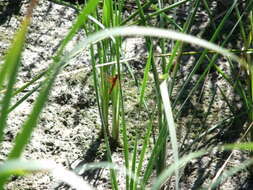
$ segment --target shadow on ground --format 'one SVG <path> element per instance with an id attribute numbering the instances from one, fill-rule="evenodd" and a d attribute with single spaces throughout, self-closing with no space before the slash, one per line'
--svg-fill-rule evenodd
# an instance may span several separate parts
<path id="1" fill-rule="evenodd" d="M 195 107 L 189 99 L 186 104 L 186 105 L 182 110 L 181 118 L 185 118 L 191 114 L 196 118 L 197 122 L 193 121 L 189 121 L 189 126 L 186 127 L 186 136 L 184 137 L 183 144 L 181 147 L 181 156 L 186 155 L 192 152 L 200 150 L 206 150 L 220 145 L 237 143 L 241 138 L 245 132 L 248 119 L 246 104 L 239 108 L 237 108 L 238 102 L 238 93 L 234 92 L 234 96 L 229 97 L 229 102 L 226 102 L 228 97 L 223 97 L 222 101 L 231 112 L 231 117 L 219 124 L 219 126 L 211 130 L 212 126 L 207 126 L 205 114 L 203 114 L 205 109 L 200 106 L 206 104 L 205 100 L 201 98 L 205 81 L 202 81 L 194 94 L 195 94 L 198 100 L 198 107 Z M 182 189 L 201 189 L 212 180 L 228 159 L 232 151 L 217 151 L 217 153 L 211 153 L 200 158 L 193 164 L 189 163 L 184 169 L 181 180 Z M 215 28 L 220 24 L 225 12 L 230 7 L 224 7 L 225 5 L 218 2 L 218 6 L 213 10 L 213 14 L 217 16 L 213 24 L 208 25 L 208 26 L 202 34 L 201 37 L 205 39 L 210 40 L 212 36 L 215 32 Z M 249 171 L 238 172 L 235 176 L 229 176 L 235 182 L 228 185 L 237 185 L 233 187 L 235 189 L 248 190 L 253 188 L 253 179 Z M 222 94 L 221 90 L 225 91 L 228 89 L 222 89 L 222 86 L 218 86 L 217 83 L 220 80 L 217 75 L 217 71 L 214 67 L 209 70 L 208 74 L 212 82 L 211 84 L 210 97 L 216 98 L 218 90 Z M 226 24 L 223 28 L 219 37 L 214 43 L 221 44 L 233 28 L 238 20 L 235 14 L 232 14 Z M 242 40 L 238 25 L 226 44 L 225 47 L 240 48 Z M 231 76 L 234 80 L 234 86 L 237 79 L 246 89 L 246 83 L 245 78 L 241 77 L 239 71 L 238 66 L 231 70 Z M 195 82 L 190 81 L 186 88 L 186 92 L 179 98 L 179 104 L 183 103 L 191 90 L 195 84 Z M 200 77 L 211 61 L 206 59 L 196 71 L 195 76 Z M 239 164 L 249 159 L 246 153 L 241 153 L 235 156 L 232 160 Z M 203 51 L 203 49 L 197 48 L 187 44 L 184 47 L 184 51 Z M 210 132 L 198 139 L 191 138 L 193 133 L 201 134 L 208 130 Z M 192 56 L 182 56 L 182 62 L 190 59 Z M 199 31 L 198 26 L 193 32 L 193 35 L 197 35 Z M 194 60 L 198 60 L 200 56 L 193 56 Z M 243 4 L 240 4 L 239 9 L 243 10 Z M 215 63 L 220 66 L 219 58 Z M 225 188 L 219 185 L 216 189 Z M 228 169 L 232 167 L 226 167 L 223 171 Z M 216 121 L 221 120 L 217 116 Z M 201 26 L 201 22 L 196 24 Z M 231 85 L 231 89 L 236 87 Z M 199 138 L 197 134 L 195 138 Z M 238 63 L 232 63 L 235 65 Z M 209 56 L 212 57 L 211 53 Z"/>
<path id="2" fill-rule="evenodd" d="M 3 0 L 5 1 L 0 2 L 0 25 L 1 25 L 7 22 L 12 17 L 10 16 L 17 15 L 18 15 L 22 4 L 22 0 L 14 0 L 16 1 L 12 0 L 7 1 Z"/>
<path id="3" fill-rule="evenodd" d="M 79 160 L 78 164 L 74 166 L 75 167 L 71 169 L 80 176 L 82 176 L 85 181 L 86 181 L 94 187 L 99 186 L 98 182 L 102 180 L 101 175 L 104 169 L 103 168 L 91 169 L 90 169 L 86 171 L 82 171 L 82 168 L 87 164 L 96 163 L 96 161 L 100 162 L 107 161 L 107 153 L 105 148 L 102 153 L 101 151 L 101 147 L 104 143 L 105 145 L 103 134 L 104 133 L 100 132 L 100 135 L 92 142 L 87 150 L 83 156 L 84 157 L 79 158 Z M 111 153 L 115 152 L 118 145 L 111 139 L 110 138 Z M 66 184 L 62 183 L 53 189 L 58 190 L 64 188 L 70 188 L 70 186 Z M 103 180 L 107 181 L 107 178 Z"/>

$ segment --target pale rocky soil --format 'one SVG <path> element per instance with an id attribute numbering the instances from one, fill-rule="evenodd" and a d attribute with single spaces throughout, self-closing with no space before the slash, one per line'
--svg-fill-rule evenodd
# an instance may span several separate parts
<path id="1" fill-rule="evenodd" d="M 38 128 L 34 132 L 30 143 L 23 154 L 24 159 L 50 159 L 70 169 L 74 169 L 78 165 L 91 162 L 105 160 L 105 145 L 100 135 L 100 123 L 91 73 L 89 51 L 86 51 L 72 61 L 60 74 L 51 93 L 49 101 L 41 116 Z M 18 86 L 28 81 L 51 63 L 51 59 L 60 42 L 65 37 L 77 14 L 73 9 L 58 5 L 45 0 L 41 0 L 34 13 L 33 22 L 30 28 L 25 49 L 23 53 L 22 65 L 18 80 Z M 230 101 L 237 105 L 239 112 L 241 107 L 238 97 L 234 95 L 229 85 L 215 72 L 211 72 L 208 76 L 207 81 L 203 84 L 204 92 L 202 99 L 197 99 L 201 94 L 196 94 L 188 101 L 181 118 L 177 121 L 178 129 L 178 136 L 180 140 L 182 149 L 187 150 L 189 144 L 196 148 L 196 143 L 192 144 L 195 133 L 202 133 L 203 113 L 207 108 L 212 96 L 215 95 L 214 103 L 205 124 L 206 127 L 212 127 L 232 114 L 216 86 L 223 88 Z M 214 150 L 212 154 L 208 154 L 197 160 L 194 160 L 184 169 L 180 184 L 180 189 L 197 189 L 208 185 L 228 156 L 228 152 L 222 153 Z M 10 44 L 11 40 L 23 17 L 27 6 L 27 1 L 21 1 L 20 9 L 15 12 L 11 9 L 7 12 L 0 6 L 0 58 L 4 55 Z M 36 92 L 11 113 L 8 127 L 5 132 L 5 139 L 0 152 L 0 161 L 4 160 L 12 146 L 12 142 L 20 126 L 27 116 L 36 97 Z M 242 131 L 241 127 L 244 123 L 244 119 L 234 121 L 231 119 L 227 125 L 222 125 L 214 130 L 212 134 L 203 138 L 199 144 L 199 148 L 205 148 L 217 144 L 235 142 Z M 6 185 L 6 189 L 69 189 L 53 179 L 50 175 L 44 173 L 23 177 L 14 178 Z M 142 114 L 143 121 L 138 121 L 136 114 L 137 95 L 135 85 L 126 81 L 125 89 L 131 94 L 126 99 L 126 110 L 129 130 L 129 134 L 143 133 L 148 119 L 146 114 Z M 136 57 L 131 63 L 135 70 L 137 75 L 141 75 L 145 61 L 146 52 L 144 39 L 138 38 L 126 39 L 126 58 Z M 240 172 L 221 185 L 219 189 L 252 189 L 251 180 L 246 172 Z M 83 177 L 98 189 L 110 189 L 109 174 L 107 170 L 84 173 Z M 178 86 L 173 94 L 177 92 L 183 79 L 187 76 L 196 58 L 184 55 L 180 74 L 178 78 Z M 238 165 L 248 158 L 246 154 L 236 151 L 228 165 L 233 166 Z M 201 21 L 206 18 L 206 13 L 199 12 L 199 22 L 193 30 L 192 34 L 199 35 L 198 30 L 206 27 Z M 113 160 L 122 167 L 123 164 L 123 151 L 119 148 L 113 152 Z M 84 34 L 81 30 L 72 42 L 69 48 L 80 39 L 84 39 Z M 119 175 L 120 189 L 124 189 L 124 177 Z M 220 59 L 220 65 L 226 69 L 227 63 L 225 59 Z M 179 11 L 178 17 L 184 17 L 185 13 Z M 191 124 L 191 119 L 194 114 L 198 116 Z M 201 70 L 194 77 L 195 81 L 200 75 Z M 168 146 L 168 157 L 171 157 L 171 150 Z M 191 125 L 191 129 L 186 138 L 185 136 Z M 26 93 L 24 91 L 17 99 Z M 189 86 L 193 85 L 194 79 Z M 151 88 L 148 93 L 152 94 Z M 8 15 L 5 18 L 4 13 Z"/>

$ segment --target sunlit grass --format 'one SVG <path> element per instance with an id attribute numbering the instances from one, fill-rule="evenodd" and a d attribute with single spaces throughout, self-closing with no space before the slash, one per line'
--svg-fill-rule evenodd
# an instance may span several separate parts
<path id="1" fill-rule="evenodd" d="M 39 94 L 27 119 L 22 125 L 22 129 L 14 141 L 14 145 L 5 162 L 0 165 L 0 189 L 3 189 L 6 182 L 11 175 L 26 175 L 33 171 L 39 172 L 47 170 L 57 177 L 56 168 L 64 173 L 60 179 L 78 189 L 84 189 L 81 184 L 83 180 L 74 176 L 71 182 L 63 176 L 73 174 L 50 161 L 50 167 L 46 167 L 47 161 L 32 161 L 31 165 L 19 159 L 25 147 L 29 142 L 32 132 L 37 126 L 37 122 L 58 74 L 63 66 L 80 53 L 86 49 L 90 50 L 92 72 L 96 97 L 101 123 L 101 129 L 106 146 L 107 163 L 94 164 L 94 167 L 108 168 L 110 171 L 111 189 L 119 189 L 117 175 L 118 167 L 112 158 L 112 147 L 122 145 L 124 158 L 125 186 L 126 190 L 152 188 L 159 189 L 171 176 L 175 175 L 175 189 L 180 189 L 180 176 L 183 168 L 188 162 L 210 152 L 213 148 L 217 148 L 221 151 L 238 149 L 252 152 L 253 131 L 251 125 L 253 118 L 253 68 L 252 64 L 253 0 L 246 0 L 242 11 L 239 7 L 240 2 L 236 0 L 227 7 L 220 22 L 215 24 L 215 17 L 212 13 L 208 1 L 194 0 L 171 1 L 169 5 L 161 0 L 157 2 L 151 1 L 143 4 L 141 0 L 135 0 L 134 9 L 129 16 L 125 17 L 124 10 L 129 2 L 122 0 L 114 1 L 110 0 L 98 1 L 90 1 L 83 6 L 71 4 L 61 0 L 52 1 L 75 9 L 80 13 L 70 31 L 63 40 L 52 60 L 52 63 L 48 69 L 35 77 L 29 82 L 17 90 L 14 89 L 21 56 L 34 5 L 38 2 L 34 0 L 9 50 L 4 63 L 0 68 L 0 92 L 3 96 L 1 100 L 0 127 L 0 144 L 3 139 L 7 120 L 10 112 L 17 107 L 32 93 L 39 90 Z M 241 98 L 249 126 L 245 133 L 240 135 L 244 138 L 231 145 L 215 145 L 204 150 L 196 150 L 195 143 L 202 140 L 215 129 L 222 126 L 215 123 L 205 128 L 192 139 L 192 143 L 183 156 L 180 144 L 182 140 L 178 138 L 179 127 L 177 123 L 183 113 L 188 101 L 194 94 L 198 94 L 198 89 L 207 79 L 211 69 L 222 77 Z M 121 49 L 123 39 L 130 36 L 140 36 L 145 38 L 148 54 L 142 74 L 138 88 L 138 103 L 139 109 L 135 113 L 147 112 L 149 116 L 144 135 L 128 136 L 128 119 L 125 112 L 125 98 L 130 94 L 123 90 L 124 73 L 124 54 Z M 210 23 L 213 27 L 212 34 L 206 40 L 190 35 L 192 29 L 195 23 L 197 12 L 203 4 L 204 11 L 207 11 Z M 229 177 L 253 164 L 251 157 L 241 165 L 226 170 L 226 165 L 220 169 L 210 185 L 210 189 L 214 188 Z M 178 82 L 178 75 L 180 71 L 180 61 L 183 55 L 198 55 L 193 66 L 187 75 L 178 91 L 173 94 Z M 225 57 L 230 65 L 230 69 L 235 72 L 235 63 L 246 73 L 244 80 L 242 81 L 226 73 L 217 63 L 219 56 Z M 187 4 L 192 11 L 187 15 L 184 24 L 177 23 L 175 12 L 177 8 Z M 40 79 L 44 80 L 12 106 L 10 106 L 11 98 Z M 87 37 L 79 42 L 69 51 L 64 50 L 67 44 L 75 35 L 81 29 L 85 30 Z M 242 47 L 225 48 L 230 41 L 236 30 L 238 30 Z M 187 89 L 189 84 L 206 60 L 208 63 L 191 89 Z M 224 37 L 223 33 L 225 26 L 233 15 L 237 19 L 232 28 Z M 231 112 L 235 109 L 226 96 L 223 89 L 218 86 L 220 93 Z M 203 48 L 203 51 L 184 51 L 186 44 L 193 44 Z M 213 95 L 204 116 L 206 120 L 210 112 L 216 95 Z M 172 148 L 172 163 L 168 166 L 168 147 Z M 250 143 L 243 143 L 248 132 L 251 134 Z M 154 89 L 153 97 L 147 94 L 148 88 Z M 156 53 L 157 40 L 161 49 L 161 53 Z M 186 139 L 190 136 L 193 130 L 190 125 Z M 151 100 L 155 101 L 155 106 L 151 106 L 147 103 Z M 156 175 L 156 180 L 150 181 L 151 175 Z M 132 67 L 127 67 L 129 73 L 133 73 Z M 150 80 L 154 80 L 152 86 L 147 85 Z M 169 49 L 166 43 L 172 43 Z M 137 148 L 141 141 L 143 146 Z M 166 29 L 170 26 L 175 29 Z M 203 126 L 209 124 L 205 121 Z M 237 117 L 234 112 L 232 117 Z M 134 147 L 131 152 L 129 147 Z M 134 24 L 142 26 L 130 26 Z M 151 138 L 153 130 L 153 139 Z M 135 80 L 131 78 L 127 80 Z"/>

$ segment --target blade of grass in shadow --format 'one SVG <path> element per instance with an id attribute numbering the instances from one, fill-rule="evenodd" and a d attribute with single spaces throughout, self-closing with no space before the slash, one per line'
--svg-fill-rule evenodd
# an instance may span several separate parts
<path id="1" fill-rule="evenodd" d="M 215 63 L 218 58 L 218 54 L 215 54 L 211 60 L 210 60 L 208 65 L 197 81 L 196 83 L 188 94 L 187 98 L 184 101 L 180 106 L 179 110 L 176 114 L 175 116 L 176 120 L 180 115 L 180 111 L 181 113 L 182 109 L 186 103 L 189 98 L 193 93 L 199 85 L 201 81 L 203 81 L 211 67 L 214 65 L 217 71 L 222 74 L 225 79 L 227 79 L 226 75 L 223 75 L 223 73 L 219 71 L 217 66 L 215 66 Z M 240 19 L 239 19 L 234 26 L 230 32 L 226 37 L 224 41 L 222 42 L 221 47 L 223 47 L 228 41 L 232 35 L 240 21 Z M 179 92 L 178 94 L 180 97 L 180 94 L 183 93 L 184 89 L 184 86 L 189 82 L 190 78 L 186 80 L 186 81 L 181 89 L 181 93 Z M 206 57 L 206 55 L 202 54 L 197 63 L 197 64 L 201 63 L 199 62 L 201 58 L 202 57 L 203 60 L 205 55 Z M 173 109 L 176 105 L 176 101 L 180 98 L 177 97 L 173 104 Z M 243 61 L 244 62 L 240 65 L 243 66 L 245 68 L 247 68 L 247 64 Z M 241 94 L 245 93 L 237 88 L 235 89 L 240 92 L 238 93 Z M 234 79 L 229 79 L 228 82 L 231 83 L 231 81 L 234 81 Z M 192 71 L 192 72 L 196 70 L 197 68 L 194 67 Z M 189 77 L 191 74 L 190 72 Z M 232 84 L 231 84 L 232 86 L 234 85 Z M 245 99 L 244 96 L 243 98 Z M 203 58 L 202 56 L 203 55 Z"/>
<path id="2" fill-rule="evenodd" d="M 217 85 L 218 88 L 221 93 L 222 98 L 223 98 L 227 105 L 230 110 L 231 113 L 235 116 L 236 116 L 235 108 L 233 106 L 229 101 L 229 100 L 222 88 L 219 87 L 219 85 Z"/>
<path id="3" fill-rule="evenodd" d="M 244 170 L 249 167 L 253 163 L 253 159 L 249 159 L 251 160 L 247 160 L 234 167 L 231 168 L 223 172 L 223 174 L 213 183 L 212 183 L 208 189 L 208 190 L 217 189 L 217 186 L 221 185 L 221 184 L 227 180 L 227 178 L 228 178 L 234 175 L 240 171 Z"/>
<path id="4" fill-rule="evenodd" d="M 130 21 L 132 19 L 136 17 L 139 13 L 138 9 L 137 11 L 136 11 L 122 22 L 121 24 L 122 26 L 126 25 L 126 23 Z M 146 9 L 152 5 L 154 2 L 155 4 L 155 0 L 151 0 L 147 2 L 142 6 L 142 9 Z"/>
<path id="5" fill-rule="evenodd" d="M 201 139 L 205 139 L 205 138 L 207 134 L 207 133 L 204 132 L 207 132 L 209 128 L 207 123 L 208 119 L 207 121 L 208 118 L 211 114 L 212 113 L 211 110 L 214 104 L 214 102 L 217 92 L 217 86 L 215 85 L 211 90 L 211 99 L 209 103 L 208 102 L 207 110 L 204 114 L 202 126 L 203 126 L 201 131 L 203 132 L 201 133 L 196 137 L 198 138 L 194 138 L 193 142 L 191 143 L 187 143 L 187 146 L 190 147 L 191 147 L 192 143 L 201 136 L 204 137 Z M 196 150 L 199 150 L 199 147 L 201 143 L 199 141 L 198 144 L 196 146 Z M 183 142 L 180 149 L 180 150 L 184 149 L 182 148 L 183 146 Z M 203 144 L 205 143 L 203 142 L 202 142 Z M 204 133 L 204 136 L 203 134 Z"/>
<path id="6" fill-rule="evenodd" d="M 165 17 L 168 16 L 163 13 L 159 15 L 159 28 L 165 28 L 168 23 L 166 23 L 166 20 Z M 161 53 L 164 54 L 166 52 L 165 47 L 166 49 L 165 44 L 165 39 L 159 39 L 159 45 L 161 49 Z M 165 57 L 162 57 L 161 60 L 162 63 L 161 64 L 162 72 L 164 72 L 167 64 L 166 59 Z M 164 6 L 164 2 L 162 0 L 158 0 L 158 5 L 159 9 L 162 9 Z M 174 22 L 174 19 L 170 19 L 173 20 Z M 180 28 L 179 31 L 181 31 Z"/>
<path id="7" fill-rule="evenodd" d="M 196 143 L 200 141 L 202 139 L 204 139 L 204 137 L 211 133 L 216 129 L 225 125 L 223 124 L 226 123 L 230 122 L 236 118 L 233 116 L 231 117 L 226 118 L 221 121 L 218 122 L 206 130 L 201 134 L 199 135 L 181 152 L 179 153 L 182 155 L 186 154 L 187 152 L 192 151 L 192 146 Z M 239 117 L 241 116 L 240 114 Z"/>
<path id="8" fill-rule="evenodd" d="M 189 14 L 187 18 L 185 24 L 184 22 L 182 33 L 188 33 L 193 22 L 198 8 L 199 6 L 200 0 L 196 0 L 192 3 L 191 8 L 193 10 L 191 14 Z M 177 41 L 172 50 L 171 55 L 169 59 L 169 63 L 166 67 L 164 71 L 164 73 L 167 73 L 171 68 L 176 57 L 180 56 L 182 52 L 182 49 L 183 45 L 181 40 Z M 172 84 L 173 86 L 173 82 L 172 80 Z"/>
<path id="9" fill-rule="evenodd" d="M 176 135 L 176 129 L 173 116 L 170 100 L 168 92 L 167 84 L 167 80 L 165 80 L 161 83 L 160 87 L 161 91 L 161 95 L 163 103 L 164 110 L 167 122 L 169 132 L 170 140 L 170 141 L 172 145 L 172 150 L 174 159 L 174 163 L 177 163 L 179 159 L 177 136 Z M 175 172 L 176 182 L 176 186 L 175 184 L 176 189 L 179 189 L 179 170 L 176 169 Z M 170 86 L 170 82 L 169 80 L 169 84 Z"/>
<path id="10" fill-rule="evenodd" d="M 199 67 L 202 64 L 207 52 L 207 49 L 205 49 L 198 60 L 194 67 L 190 73 L 187 77 L 187 78 L 179 92 L 177 93 L 176 98 L 172 106 L 174 108 L 182 94 L 183 94 L 185 89 L 187 85 L 190 81 L 193 75 Z M 230 8 L 226 13 L 226 14 L 221 22 L 213 35 L 210 40 L 210 42 L 214 42 L 216 40 L 220 33 L 222 28 L 223 28 L 225 23 L 231 14 L 236 4 L 237 0 L 235 0 L 233 4 Z M 230 57 L 229 55 L 228 57 Z"/>
<path id="11" fill-rule="evenodd" d="M 141 18 L 139 21 L 136 21 L 132 24 L 139 24 L 144 21 L 143 20 L 143 19 L 146 20 L 150 20 L 151 18 L 156 16 L 162 13 L 166 12 L 175 8 L 191 0 L 182 0 L 170 5 L 169 6 L 162 9 L 160 9 L 157 11 L 146 16 L 143 17 L 145 18 Z M 142 6 L 141 9 L 143 9 Z"/>
<path id="12" fill-rule="evenodd" d="M 16 78 L 18 70 L 22 52 L 25 41 L 26 34 L 28 30 L 29 25 L 31 21 L 32 13 L 34 7 L 36 6 L 37 2 L 38 1 L 35 0 L 31 1 L 30 6 L 18 32 L 17 32 L 13 42 L 6 56 L 5 62 L 1 69 L 0 73 L 0 87 L 2 86 L 4 81 L 5 77 L 8 77 L 7 82 L 7 90 L 2 100 L 1 110 L 0 114 L 0 144 L 2 140 L 4 128 L 6 127 L 6 121 L 8 116 L 8 112 L 10 104 L 10 101 L 13 94 L 13 88 L 16 81 Z"/>
<path id="13" fill-rule="evenodd" d="M 15 159 L 13 160 L 7 161 L 1 164 L 0 167 L 0 178 L 5 178 L 6 176 L 15 175 L 21 175 L 34 174 L 34 172 L 47 172 L 51 173 L 54 177 L 68 184 L 73 188 L 77 189 L 78 190 L 91 190 L 92 188 L 79 176 L 52 161 L 46 160 L 36 160 L 38 161 L 32 160 L 21 160 Z"/>
<path id="14" fill-rule="evenodd" d="M 232 150 L 232 151 L 220 168 L 216 173 L 216 174 L 211 183 L 209 187 L 209 189 L 213 189 L 216 186 L 221 183 L 222 177 L 224 175 L 226 179 L 226 175 L 225 172 L 223 172 L 229 161 L 234 154 L 237 148 L 234 148 L 236 144 L 231 144 L 229 145 L 225 145 L 222 147 L 219 148 L 227 150 Z M 252 129 L 252 127 L 253 123 L 251 122 L 249 126 L 247 128 L 243 135 L 237 142 L 238 145 L 244 144 L 240 142 L 244 139 Z M 233 170 L 232 174 L 233 173 L 237 173 L 236 172 L 240 171 L 241 167 L 244 167 L 242 166 L 237 167 L 235 168 L 230 169 L 230 171 Z M 238 148 L 243 150 L 245 147 L 243 147 Z M 222 175 L 221 177 L 221 173 Z M 252 162 L 252 159 L 251 160 Z"/>
<path id="15" fill-rule="evenodd" d="M 207 0 L 203 0 L 203 4 L 205 8 L 205 10 L 206 10 L 210 20 L 210 22 L 213 27 L 213 29 L 216 29 L 216 25 L 214 21 L 214 17 L 211 12 L 211 10 L 208 4 Z"/>
<path id="16" fill-rule="evenodd" d="M 26 83 L 15 91 L 13 94 L 14 95 L 16 95 L 23 91 L 33 84 L 40 79 L 45 75 L 47 71 L 42 71 L 42 72 L 32 78 L 32 80 Z"/>
<path id="17" fill-rule="evenodd" d="M 139 181 L 140 175 L 140 173 L 143 167 L 143 162 L 146 155 L 147 148 L 149 143 L 150 137 L 152 130 L 153 123 L 155 115 L 155 111 L 152 114 L 152 115 L 148 123 L 148 125 L 146 133 L 144 137 L 143 145 L 140 153 L 139 161 L 135 174 L 134 180 L 133 180 L 134 182 L 132 186 L 129 187 L 133 190 L 136 190 L 137 188 L 138 183 L 135 182 Z M 155 110 L 155 106 L 154 109 Z M 142 185 L 144 185 L 143 183 Z"/>
<path id="18" fill-rule="evenodd" d="M 246 43 L 244 42 L 247 42 L 246 31 L 245 32 L 246 27 L 243 25 L 245 25 L 241 19 L 240 20 L 241 15 L 239 10 L 238 7 L 237 5 L 235 8 L 235 10 L 237 18 L 238 21 L 240 18 L 239 26 L 242 39 L 244 43 L 244 47 L 247 48 L 248 48 Z"/>
<path id="19" fill-rule="evenodd" d="M 197 152 L 191 153 L 186 156 L 185 156 L 179 160 L 175 163 L 170 166 L 169 168 L 165 169 L 161 175 L 159 175 L 155 181 L 155 182 L 152 187 L 151 190 L 155 190 L 159 189 L 166 180 L 171 177 L 173 173 L 183 167 L 189 162 L 194 159 L 199 157 L 205 154 L 207 152 L 203 151 L 199 151 Z"/>
<path id="20" fill-rule="evenodd" d="M 151 175 L 153 171 L 153 167 L 154 167 L 157 161 L 157 157 L 161 151 L 164 147 L 168 134 L 167 129 L 166 127 L 163 127 L 160 132 L 158 137 L 151 154 L 149 158 L 149 160 L 146 168 L 143 175 L 141 187 L 140 189 L 145 189 L 145 186 L 148 182 L 149 178 Z"/>
<path id="21" fill-rule="evenodd" d="M 175 83 L 176 77 L 179 67 L 179 60 L 183 50 L 184 44 L 183 42 L 179 40 L 176 43 L 172 50 L 172 54 L 169 58 L 169 62 L 165 68 L 164 73 L 168 73 L 172 72 L 171 76 L 172 82 L 171 80 L 171 85 L 169 91 L 169 95 L 171 96 L 173 88 Z M 191 27 L 193 24 L 198 8 L 199 8 L 200 0 L 196 0 L 192 3 L 191 8 L 193 11 L 189 14 L 185 23 L 184 24 L 182 33 L 187 33 L 190 31 Z"/>
<path id="22" fill-rule="evenodd" d="M 31 95 L 35 92 L 42 86 L 43 82 L 39 82 L 41 83 L 39 84 L 35 87 L 32 88 L 34 89 L 27 91 L 29 92 L 20 99 L 13 105 L 9 108 L 8 112 L 11 112 L 12 111 L 22 103 Z M 13 94 L 13 96 L 17 95 L 18 94 L 27 88 L 32 85 L 38 80 L 46 74 L 46 71 L 43 71 L 43 72 L 36 76 L 30 81 L 25 84 L 21 87 L 16 90 Z M 1 101 L 0 104 L 2 103 Z"/>

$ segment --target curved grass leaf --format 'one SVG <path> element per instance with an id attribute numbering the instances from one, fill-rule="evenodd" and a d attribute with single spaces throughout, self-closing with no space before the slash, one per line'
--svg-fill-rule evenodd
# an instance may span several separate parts
<path id="1" fill-rule="evenodd" d="M 92 189 L 81 177 L 59 165 L 52 161 L 46 160 L 36 160 L 38 161 L 32 160 L 21 160 L 16 159 L 8 161 L 7 161 L 1 164 L 0 167 L 0 178 L 2 178 L 11 175 L 24 175 L 31 174 L 35 172 L 48 172 L 52 174 L 55 178 L 68 184 L 72 187 L 78 190 L 90 190 Z"/>
<path id="2" fill-rule="evenodd" d="M 85 49 L 90 45 L 107 38 L 111 36 L 149 36 L 162 38 L 166 38 L 176 40 L 180 40 L 189 43 L 197 45 L 214 51 L 221 54 L 221 55 L 226 56 L 235 61 L 241 63 L 239 64 L 245 65 L 245 62 L 237 56 L 233 54 L 224 48 L 220 47 L 219 46 L 202 39 L 193 36 L 170 30 L 161 29 L 150 27 L 131 26 L 129 27 L 117 27 L 98 32 L 81 41 L 69 52 L 65 54 L 64 59 L 66 61 L 71 59 L 77 55 Z"/>

